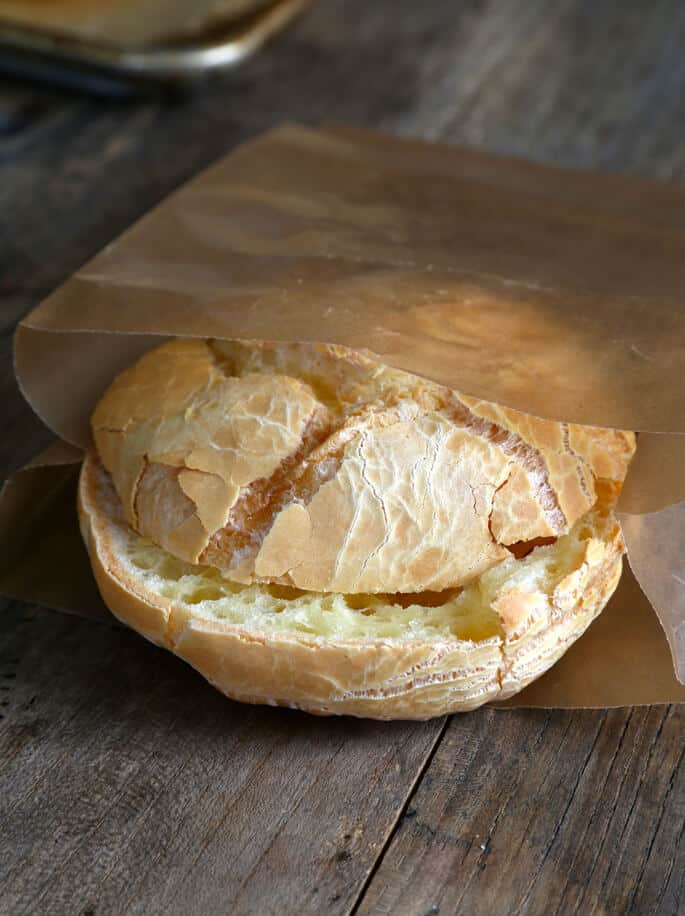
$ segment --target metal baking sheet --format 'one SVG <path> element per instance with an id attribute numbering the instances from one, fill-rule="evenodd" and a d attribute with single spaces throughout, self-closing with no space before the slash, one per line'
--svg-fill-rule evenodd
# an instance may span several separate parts
<path id="1" fill-rule="evenodd" d="M 0 66 L 23 75 L 35 75 L 60 80 L 63 76 L 69 82 L 125 79 L 136 82 L 188 83 L 209 72 L 234 66 L 249 56 L 305 6 L 310 0 L 197 0 L 192 5 L 184 0 L 33 0 L 0 0 Z"/>

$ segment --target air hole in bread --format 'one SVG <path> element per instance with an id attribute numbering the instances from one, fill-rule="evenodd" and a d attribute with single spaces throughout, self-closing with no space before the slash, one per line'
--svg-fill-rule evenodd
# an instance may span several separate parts
<path id="1" fill-rule="evenodd" d="M 547 538 L 537 538 L 525 541 L 519 541 L 506 547 L 517 559 L 521 559 L 529 555 L 536 547 L 553 544 L 558 540 L 554 536 Z"/>
<path id="2" fill-rule="evenodd" d="M 430 608 L 442 607 L 452 601 L 464 589 L 458 588 L 452 588 L 439 591 L 424 591 L 416 593 L 396 593 L 384 595 L 388 603 L 406 608 L 412 606 L 420 606 Z"/>
<path id="3" fill-rule="evenodd" d="M 306 591 L 289 586 L 274 584 L 263 586 L 273 598 L 289 601 L 299 598 L 306 594 Z"/>
<path id="4" fill-rule="evenodd" d="M 199 604 L 205 601 L 215 601 L 220 600 L 224 597 L 224 593 L 219 589 L 210 585 L 206 587 L 193 590 L 193 591 L 185 596 L 185 600 L 187 603 L 192 605 Z"/>

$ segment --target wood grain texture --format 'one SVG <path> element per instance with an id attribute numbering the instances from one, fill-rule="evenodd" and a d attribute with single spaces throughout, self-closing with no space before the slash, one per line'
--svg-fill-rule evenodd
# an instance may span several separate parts
<path id="1" fill-rule="evenodd" d="M 42 611 L 13 608 L 3 611 L 3 644 L 0 653 L 0 702 L 4 718 L 0 732 L 0 913 L 136 912 L 183 913 L 253 912 L 258 913 L 343 913 L 373 866 L 430 751 L 441 732 L 443 722 L 383 724 L 343 719 L 320 720 L 293 712 L 230 703 L 181 662 L 122 629 Z"/>
<path id="2" fill-rule="evenodd" d="M 495 913 L 506 902 L 507 911 L 545 914 L 650 912 L 677 913 L 682 876 L 680 838 L 685 822 L 685 774 L 682 764 L 685 715 L 682 709 L 656 708 L 648 709 L 570 712 L 518 711 L 510 715 L 494 710 L 453 719 L 362 901 L 358 914 Z"/>
<path id="3" fill-rule="evenodd" d="M 597 712 L 479 711 L 444 723 L 387 725 L 311 719 L 285 711 L 242 707 L 224 700 L 183 665 L 128 632 L 10 603 L 0 613 L 0 913 L 408 913 L 680 913 L 685 907 L 685 780 L 683 710 L 658 708 Z M 11 382 L 11 332 L 17 318 L 177 184 L 238 142 L 280 121 L 339 121 L 408 135 L 444 139 L 547 161 L 682 181 L 685 171 L 685 7 L 677 0 L 560 0 L 552 5 L 542 0 L 431 0 L 319 0 L 307 15 L 248 65 L 187 98 L 104 101 L 49 87 L 2 81 L 0 96 L 0 475 L 23 462 L 49 439 Z"/>

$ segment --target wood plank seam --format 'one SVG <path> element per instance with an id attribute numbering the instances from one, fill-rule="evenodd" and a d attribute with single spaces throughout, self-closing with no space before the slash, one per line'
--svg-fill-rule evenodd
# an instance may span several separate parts
<path id="1" fill-rule="evenodd" d="M 404 804 L 398 809 L 396 817 L 389 830 L 386 839 L 381 848 L 366 877 L 348 911 L 349 916 L 353 916 L 357 913 L 367 891 L 390 846 L 402 820 L 435 755 L 443 740 L 452 717 L 445 717 L 443 724 L 422 766 L 418 772 L 407 794 Z"/>

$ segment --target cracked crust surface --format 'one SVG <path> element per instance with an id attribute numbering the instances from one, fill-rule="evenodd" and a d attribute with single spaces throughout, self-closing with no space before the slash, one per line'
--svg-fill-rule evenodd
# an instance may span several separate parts
<path id="1" fill-rule="evenodd" d="M 176 340 L 149 353 L 116 379 L 95 410 L 92 425 L 97 452 L 112 476 L 130 526 L 180 559 L 214 566 L 235 583 L 275 583 L 308 590 L 349 593 L 414 592 L 461 587 L 502 561 L 522 542 L 561 537 L 595 504 L 598 479 L 622 481 L 635 446 L 633 433 L 587 428 L 542 420 L 460 394 L 336 346 Z"/>
<path id="2" fill-rule="evenodd" d="M 224 579 L 216 569 L 183 562 L 134 532 L 127 523 L 110 477 L 91 452 L 84 462 L 79 485 L 79 513 L 83 535 L 102 597 L 116 616 L 152 641 L 182 657 L 227 696 L 242 701 L 294 707 L 321 715 L 346 714 L 384 719 L 401 718 L 420 719 L 471 709 L 488 701 L 511 696 L 547 670 L 584 631 L 608 601 L 621 575 L 623 547 L 619 527 L 612 510 L 618 488 L 600 484 L 598 504 L 553 544 L 534 548 L 523 560 L 509 556 L 463 589 L 416 595 L 353 595 L 313 593 L 273 584 L 240 584 Z"/>

